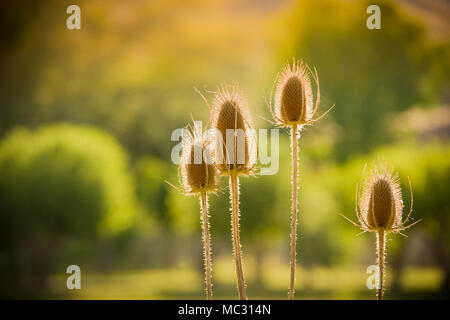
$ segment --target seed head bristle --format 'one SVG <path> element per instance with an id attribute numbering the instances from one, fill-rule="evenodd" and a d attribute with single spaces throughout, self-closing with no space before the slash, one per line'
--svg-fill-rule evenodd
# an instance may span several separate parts
<path id="1" fill-rule="evenodd" d="M 246 103 L 242 96 L 238 90 L 237 85 L 228 86 L 222 85 L 217 91 L 212 110 L 212 126 L 216 131 L 217 137 L 216 161 L 217 167 L 221 174 L 226 175 L 230 175 L 234 170 L 240 174 L 250 174 L 256 163 L 255 136 L 251 123 L 250 117 Z"/>

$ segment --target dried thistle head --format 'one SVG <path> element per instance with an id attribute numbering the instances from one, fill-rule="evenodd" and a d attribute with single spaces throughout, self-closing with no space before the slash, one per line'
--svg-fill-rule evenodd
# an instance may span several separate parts
<path id="1" fill-rule="evenodd" d="M 213 161 L 213 151 L 211 139 L 203 133 L 195 129 L 187 132 L 183 137 L 183 145 L 181 159 L 179 169 L 180 182 L 183 190 L 186 194 L 197 194 L 203 192 L 214 192 L 218 190 L 218 173 Z"/>
<path id="2" fill-rule="evenodd" d="M 238 89 L 237 84 L 229 86 L 225 85 L 220 86 L 216 93 L 216 95 L 212 110 L 211 119 L 211 123 L 216 135 L 216 164 L 220 174 L 229 175 L 233 172 L 240 174 L 251 174 L 256 162 L 256 140 L 247 105 Z"/>
<path id="3" fill-rule="evenodd" d="M 381 229 L 389 231 L 398 226 L 401 225 L 402 219 L 403 203 L 401 190 L 397 173 L 393 174 L 393 169 L 385 166 L 381 163 L 380 168 L 374 165 L 362 189 L 362 195 L 359 201 L 360 213 L 362 219 L 367 224 L 366 228 L 369 230 L 376 230 Z"/>
<path id="4" fill-rule="evenodd" d="M 379 166 L 373 165 L 368 175 L 362 184 L 362 194 L 360 195 L 361 191 L 357 186 L 356 201 L 356 213 L 359 223 L 358 225 L 344 216 L 348 220 L 360 228 L 364 231 L 374 231 L 395 232 L 400 233 L 404 230 L 419 222 L 421 219 L 407 226 L 405 224 L 409 221 L 413 206 L 413 194 L 410 180 L 408 179 L 410 187 L 411 199 L 410 210 L 405 220 L 402 219 L 403 207 L 402 194 L 398 176 L 398 173 L 394 173 L 393 168 L 380 161 Z M 363 173 L 362 181 L 365 178 Z"/>
<path id="5" fill-rule="evenodd" d="M 296 61 L 294 57 L 292 65 L 288 63 L 284 66 L 278 75 L 275 82 L 275 95 L 274 108 L 269 104 L 270 111 L 277 124 L 282 127 L 292 126 L 296 126 L 300 128 L 305 125 L 311 124 L 324 116 L 332 107 L 328 111 L 318 118 L 314 119 L 320 103 L 320 92 L 318 76 L 315 68 L 313 75 L 309 67 L 301 61 Z M 316 101 L 314 105 L 311 84 L 311 76 L 315 82 L 317 89 Z"/>

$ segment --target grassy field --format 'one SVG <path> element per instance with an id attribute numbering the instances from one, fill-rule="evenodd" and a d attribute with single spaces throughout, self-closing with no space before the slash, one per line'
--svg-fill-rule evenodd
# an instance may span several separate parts
<path id="1" fill-rule="evenodd" d="M 81 290 L 69 291 L 66 286 L 67 275 L 54 275 L 50 281 L 51 298 L 85 299 L 204 299 L 203 274 L 192 268 L 180 266 L 172 269 L 158 269 L 108 273 L 91 273 L 82 270 Z M 342 267 L 328 268 L 315 267 L 307 270 L 303 268 L 298 268 L 296 299 L 374 299 L 375 291 L 367 289 L 366 282 L 369 275 L 365 273 L 365 268 L 361 267 L 346 268 Z M 387 291 L 386 299 L 448 298 L 437 293 L 443 275 L 440 270 L 433 268 L 406 268 L 401 277 L 401 290 L 397 292 Z M 248 287 L 247 292 L 250 299 L 287 299 L 288 268 L 273 261 L 271 267 L 263 273 L 262 282 L 258 285 L 251 275 L 255 274 L 251 268 L 246 269 Z M 221 259 L 216 262 L 214 277 L 214 299 L 237 299 L 233 261 L 228 259 Z M 388 287 L 392 280 L 388 269 L 387 282 Z"/>

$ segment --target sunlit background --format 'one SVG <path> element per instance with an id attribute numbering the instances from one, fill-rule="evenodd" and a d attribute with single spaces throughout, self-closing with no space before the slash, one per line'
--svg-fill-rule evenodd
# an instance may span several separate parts
<path id="1" fill-rule="evenodd" d="M 201 89 L 210 101 L 219 83 L 237 81 L 247 98 L 256 128 L 272 127 L 261 118 L 271 118 L 263 97 L 268 97 L 277 72 L 292 57 L 302 58 L 318 70 L 322 96 L 321 112 L 336 103 L 334 110 L 303 133 L 300 142 L 300 170 L 297 299 L 374 299 L 375 291 L 367 289 L 367 267 L 375 263 L 375 234 L 363 234 L 337 214 L 341 212 L 354 218 L 355 189 L 365 164 L 381 158 L 392 164 L 400 174 L 406 208 L 410 200 L 407 179 L 410 175 L 414 191 L 414 219 L 425 218 L 407 232 L 408 238 L 389 234 L 387 248 L 387 299 L 450 298 L 450 142 L 450 22 L 450 5 L 446 0 L 362 1 L 226 0 L 73 1 L 1 1 L 0 10 L 0 296 L 4 298 L 47 298 L 204 299 L 199 204 L 196 197 L 185 197 L 165 182 L 178 183 L 177 166 L 170 161 L 171 150 L 177 143 L 170 140 L 171 131 L 191 123 L 191 117 L 205 122 L 209 116 L 208 108 L 193 87 Z M 286 299 L 289 278 L 290 156 L 288 132 L 280 131 L 280 169 L 277 175 L 241 179 L 241 237 L 248 298 Z M 214 299 L 237 298 L 231 242 L 227 183 L 224 179 L 222 191 L 211 197 Z M 66 7 L 72 3 L 81 7 L 81 30 L 66 29 Z M 75 264 L 81 267 L 81 290 L 66 289 L 66 267 Z M 381 30 L 367 30 L 367 6 L 376 3 L 381 7 Z"/>

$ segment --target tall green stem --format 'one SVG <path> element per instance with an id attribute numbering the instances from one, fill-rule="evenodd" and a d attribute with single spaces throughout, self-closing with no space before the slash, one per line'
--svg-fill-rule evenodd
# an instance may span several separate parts
<path id="1" fill-rule="evenodd" d="M 209 215 L 209 211 L 208 198 L 206 192 L 202 192 L 200 195 L 201 221 L 202 232 L 203 252 L 204 257 L 205 279 L 205 289 L 207 300 L 212 300 L 212 258 L 211 239 L 210 232 Z"/>
<path id="2" fill-rule="evenodd" d="M 295 283 L 296 261 L 296 252 L 297 230 L 297 213 L 298 191 L 298 132 L 297 125 L 293 125 L 291 129 L 291 137 L 292 159 L 292 204 L 291 223 L 290 246 L 290 287 L 288 295 L 290 300 L 294 299 L 295 291 Z"/>
<path id="3" fill-rule="evenodd" d="M 239 231 L 239 180 L 238 176 L 236 172 L 232 172 L 230 176 L 230 188 L 231 214 L 232 233 L 233 251 L 234 256 L 235 260 L 236 269 L 237 281 L 239 296 L 239 300 L 247 300 L 245 289 L 246 289 L 246 286 L 243 273 L 242 262 L 242 254 Z"/>
<path id="4" fill-rule="evenodd" d="M 377 290 L 377 299 L 379 300 L 383 300 L 384 286 L 385 261 L 386 249 L 386 235 L 384 231 L 385 230 L 379 230 L 377 234 L 377 261 L 379 272 L 379 286 Z"/>

